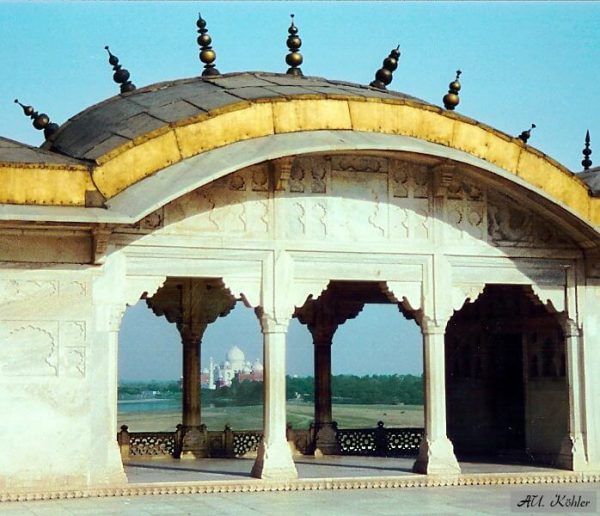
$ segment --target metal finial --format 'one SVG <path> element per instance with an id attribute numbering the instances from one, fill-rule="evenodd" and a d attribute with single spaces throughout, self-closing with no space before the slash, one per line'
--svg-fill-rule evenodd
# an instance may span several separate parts
<path id="1" fill-rule="evenodd" d="M 302 40 L 298 35 L 298 29 L 294 23 L 294 14 L 291 14 L 291 24 L 288 30 L 289 35 L 286 42 L 289 52 L 286 56 L 286 62 L 289 67 L 286 73 L 290 75 L 299 76 L 303 75 L 300 65 L 303 63 L 303 55 L 298 51 L 302 44 Z"/>
<path id="2" fill-rule="evenodd" d="M 459 78 L 462 73 L 461 70 L 457 70 L 455 80 L 449 84 L 449 89 L 447 94 L 443 98 L 443 102 L 446 109 L 450 110 L 454 110 L 460 101 L 458 94 L 461 88 L 461 85 L 459 81 Z"/>
<path id="3" fill-rule="evenodd" d="M 590 158 L 592 151 L 590 147 L 590 141 L 591 143 L 589 131 L 587 129 L 585 139 L 585 146 L 582 152 L 584 156 L 584 158 L 581 163 L 584 168 L 584 171 L 587 171 L 592 166 L 592 162 Z"/>
<path id="4" fill-rule="evenodd" d="M 199 59 L 206 66 L 201 76 L 211 76 L 220 75 L 219 70 L 215 66 L 214 62 L 216 58 L 216 53 L 211 47 L 212 39 L 206 28 L 206 21 L 202 18 L 200 12 L 196 23 L 199 35 L 197 39 L 197 43 L 201 48 L 199 55 Z"/>
<path id="5" fill-rule="evenodd" d="M 120 91 L 122 94 L 131 92 L 135 90 L 136 86 L 129 80 L 130 76 L 129 71 L 123 68 L 119 63 L 119 59 L 114 55 L 110 51 L 109 47 L 105 45 L 105 50 L 107 50 L 109 57 L 109 63 L 113 68 L 114 72 L 113 77 L 114 82 L 120 85 Z"/>
<path id="6" fill-rule="evenodd" d="M 531 128 L 522 132 L 518 137 L 520 139 L 525 143 L 527 143 L 528 139 L 530 138 L 532 129 L 536 128 L 536 126 L 533 122 L 531 125 Z"/>
<path id="7" fill-rule="evenodd" d="M 58 124 L 51 122 L 48 115 L 44 113 L 39 113 L 31 106 L 20 103 L 18 99 L 15 99 L 14 102 L 20 105 L 23 110 L 24 114 L 29 117 L 33 120 L 32 124 L 35 129 L 40 130 L 44 130 L 44 136 L 47 141 L 59 128 Z"/>
<path id="8" fill-rule="evenodd" d="M 387 85 L 391 84 L 393 77 L 393 73 L 397 68 L 398 64 L 398 60 L 401 54 L 399 50 L 399 45 L 391 51 L 387 58 L 384 59 L 382 67 L 376 73 L 375 80 L 370 83 L 370 86 L 380 89 L 385 90 Z"/>

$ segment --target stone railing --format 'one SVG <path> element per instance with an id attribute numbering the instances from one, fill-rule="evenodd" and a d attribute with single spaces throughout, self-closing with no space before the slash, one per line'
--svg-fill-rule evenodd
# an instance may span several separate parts
<path id="1" fill-rule="evenodd" d="M 385 428 L 384 423 L 380 421 L 376 429 L 337 429 L 336 434 L 339 455 L 384 456 L 388 457 L 417 455 L 424 431 L 422 428 Z"/>
<path id="2" fill-rule="evenodd" d="M 379 422 L 377 428 L 365 429 L 337 429 L 336 434 L 339 455 L 390 456 L 405 456 L 416 455 L 423 435 L 423 428 L 385 428 L 383 422 Z M 117 437 L 123 459 L 142 458 L 179 457 L 181 453 L 183 426 L 179 424 L 174 432 L 129 432 L 127 425 L 122 425 Z M 254 456 L 263 436 L 263 432 L 254 430 L 234 431 L 227 424 L 223 431 L 204 431 L 206 437 L 208 457 L 245 457 Z M 287 439 L 294 454 L 311 454 L 314 448 L 314 428 L 306 430 L 294 430 L 290 424 L 287 428 Z"/>

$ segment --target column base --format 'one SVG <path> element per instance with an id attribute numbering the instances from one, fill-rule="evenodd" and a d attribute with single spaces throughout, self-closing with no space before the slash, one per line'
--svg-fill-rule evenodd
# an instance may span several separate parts
<path id="1" fill-rule="evenodd" d="M 321 423 L 316 431 L 315 438 L 315 448 L 314 452 L 315 456 L 330 455 L 336 455 L 338 452 L 338 445 L 336 435 L 337 423 L 333 422 L 329 422 L 325 423 Z"/>
<path id="2" fill-rule="evenodd" d="M 209 456 L 208 441 L 205 424 L 200 426 L 184 427 L 183 434 L 182 445 L 180 459 L 187 460 L 191 460 L 201 458 L 205 458 Z"/>
<path id="3" fill-rule="evenodd" d="M 418 473 L 432 475 L 452 475 L 459 474 L 461 470 L 453 450 L 453 445 L 447 437 L 443 437 L 432 441 L 425 439 L 421 442 L 418 457 L 413 467 L 413 472 Z"/>
<path id="4" fill-rule="evenodd" d="M 572 471 L 583 471 L 588 469 L 588 463 L 586 459 L 582 434 L 573 435 L 568 435 L 563 439 L 558 457 L 556 463 L 558 467 Z"/>
<path id="5" fill-rule="evenodd" d="M 252 477 L 268 480 L 289 480 L 298 478 L 298 474 L 293 460 L 291 450 L 286 440 L 268 445 L 263 442 L 259 446 L 257 452 L 257 456 L 251 472 Z"/>

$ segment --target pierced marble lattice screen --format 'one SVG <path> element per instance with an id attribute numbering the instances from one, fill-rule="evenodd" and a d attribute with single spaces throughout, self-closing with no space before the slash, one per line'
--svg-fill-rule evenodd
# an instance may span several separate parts
<path id="1" fill-rule="evenodd" d="M 241 457 L 247 453 L 256 451 L 263 438 L 262 432 L 255 432 L 250 431 L 246 432 L 234 432 L 233 447 L 234 456 Z"/>
<path id="2" fill-rule="evenodd" d="M 130 456 L 150 456 L 173 455 L 175 452 L 176 443 L 175 438 L 175 433 L 171 432 L 151 432 L 137 433 L 130 433 Z"/>
<path id="3" fill-rule="evenodd" d="M 336 434 L 340 454 L 344 455 L 385 456 L 408 456 L 417 454 L 423 435 L 423 429 L 419 428 L 379 428 L 375 429 L 346 429 L 338 430 Z"/>

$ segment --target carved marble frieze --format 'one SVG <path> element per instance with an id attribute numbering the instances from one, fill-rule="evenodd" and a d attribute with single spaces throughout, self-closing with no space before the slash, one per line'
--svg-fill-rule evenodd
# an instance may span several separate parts
<path id="1" fill-rule="evenodd" d="M 487 208 L 487 230 L 490 242 L 499 246 L 541 247 L 562 248 L 576 247 L 574 241 L 565 234 L 560 228 L 544 219 L 536 211 L 521 204 L 516 200 L 498 193 L 493 193 L 489 196 Z"/>
<path id="2" fill-rule="evenodd" d="M 461 170 L 460 165 L 447 161 L 434 165 L 383 156 L 333 154 L 287 157 L 272 163 L 254 165 L 228 175 L 183 196 L 143 219 L 137 226 L 139 231 L 163 234 L 196 235 L 257 239 L 272 239 L 349 242 L 432 241 L 437 223 L 436 242 L 489 242 L 496 246 L 569 247 L 575 244 L 554 225 L 545 221 L 539 211 L 504 195 Z"/>
<path id="3" fill-rule="evenodd" d="M 270 183 L 268 166 L 264 164 L 248 168 L 220 179 L 207 186 L 194 191 L 167 205 L 164 210 L 165 233 L 182 232 L 232 234 L 241 234 L 263 236 L 269 233 L 271 219 L 269 212 Z"/>
<path id="4" fill-rule="evenodd" d="M 445 223 L 443 235 L 446 240 L 464 240 L 469 238 L 485 242 L 487 238 L 486 229 L 486 214 L 487 192 L 485 187 L 478 185 L 472 180 L 465 177 L 456 166 L 444 162 L 441 165 L 432 169 L 433 177 L 436 185 L 434 191 L 435 197 L 441 200 L 441 216 Z"/>

